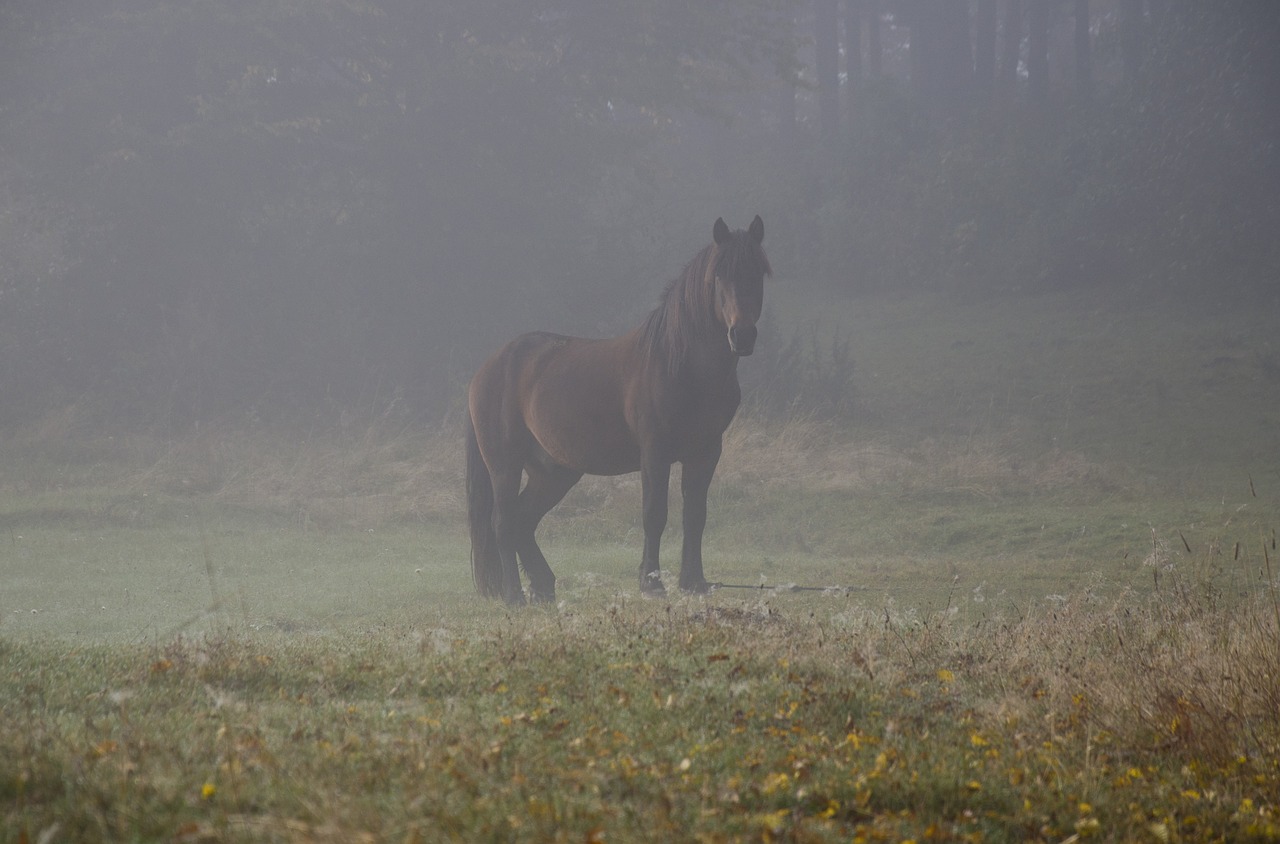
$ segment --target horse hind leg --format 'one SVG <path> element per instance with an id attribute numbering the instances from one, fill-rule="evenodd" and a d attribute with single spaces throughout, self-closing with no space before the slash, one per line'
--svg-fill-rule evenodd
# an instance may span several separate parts
<path id="1" fill-rule="evenodd" d="M 493 489 L 493 527 L 501 563 L 501 595 L 508 604 L 517 605 L 525 603 L 517 559 L 517 550 L 520 533 L 520 521 L 519 489 L 521 473 L 517 465 L 514 471 L 507 469 L 491 473 Z"/>
<path id="2" fill-rule="evenodd" d="M 581 477 L 581 473 L 547 461 L 530 463 L 526 468 L 528 480 L 519 497 L 520 513 L 520 527 L 514 541 L 521 565 L 529 579 L 533 600 L 539 602 L 554 602 L 556 578 L 536 541 L 536 530 L 543 517 L 558 504 Z"/>

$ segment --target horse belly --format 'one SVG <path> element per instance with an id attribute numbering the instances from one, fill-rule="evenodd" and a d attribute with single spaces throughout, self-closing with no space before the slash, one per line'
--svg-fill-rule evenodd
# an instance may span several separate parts
<path id="1" fill-rule="evenodd" d="M 640 467 L 640 448 L 626 422 L 621 403 L 614 395 L 610 385 L 582 379 L 564 379 L 549 377 L 540 384 L 528 406 L 527 424 L 535 439 L 555 462 L 579 472 L 596 475 L 617 475 L 637 471 Z"/>
<path id="2" fill-rule="evenodd" d="M 640 467 L 640 449 L 629 433 L 612 419 L 603 419 L 595 415 L 574 416 L 567 413 L 545 412 L 530 420 L 530 429 L 538 443 L 556 463 L 586 474 L 599 475 L 617 475 L 637 471 Z"/>

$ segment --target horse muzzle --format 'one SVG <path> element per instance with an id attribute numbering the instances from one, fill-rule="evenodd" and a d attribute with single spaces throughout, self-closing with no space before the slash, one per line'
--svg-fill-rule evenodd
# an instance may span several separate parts
<path id="1" fill-rule="evenodd" d="M 728 334 L 729 345 L 732 352 L 739 356 L 748 356 L 752 354 L 757 337 L 757 326 L 753 325 L 733 325 L 729 327 Z"/>

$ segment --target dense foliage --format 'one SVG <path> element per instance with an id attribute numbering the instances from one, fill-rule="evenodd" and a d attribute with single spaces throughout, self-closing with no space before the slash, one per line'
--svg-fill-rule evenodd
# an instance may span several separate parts
<path id="1" fill-rule="evenodd" d="M 0 10 L 0 423 L 11 424 L 75 402 L 95 418 L 183 426 L 229 415 L 240 418 L 380 411 L 392 403 L 438 415 L 452 402 L 477 359 L 507 336 L 533 327 L 600 335 L 631 325 L 707 237 L 716 215 L 739 226 L 759 211 L 781 279 L 809 279 L 843 292 L 940 288 L 963 294 L 1099 283 L 1214 290 L 1224 282 L 1268 286 L 1277 264 L 1276 9 L 1271 3 L 1190 0 L 974 3 L 972 15 L 1000 30 L 1000 44 L 1013 46 L 999 68 L 992 57 L 997 29 L 977 27 L 973 45 L 950 36 L 941 12 L 915 2 L 12 2 Z M 1089 22 L 1089 85 L 1067 80 L 1073 15 Z M 812 383 L 823 371 L 793 374 L 785 354 L 762 384 Z M 762 405 L 793 406 L 798 396 L 774 397 Z"/>

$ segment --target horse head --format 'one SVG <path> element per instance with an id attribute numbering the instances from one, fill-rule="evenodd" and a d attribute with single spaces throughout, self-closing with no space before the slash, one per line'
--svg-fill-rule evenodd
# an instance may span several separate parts
<path id="1" fill-rule="evenodd" d="M 730 351 L 739 356 L 747 356 L 753 352 L 757 334 L 757 325 L 763 306 L 763 280 L 766 275 L 771 275 L 771 267 L 762 247 L 764 230 L 762 219 L 757 215 L 747 230 L 731 231 L 721 217 L 717 219 L 713 227 L 713 239 L 717 253 L 711 265 L 715 290 L 715 306 L 717 318 L 726 329 Z"/>

